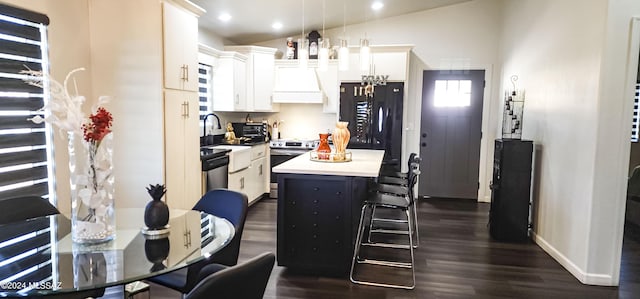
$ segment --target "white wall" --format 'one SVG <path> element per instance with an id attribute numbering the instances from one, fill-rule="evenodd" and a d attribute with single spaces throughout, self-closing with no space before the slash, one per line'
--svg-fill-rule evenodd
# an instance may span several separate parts
<path id="1" fill-rule="evenodd" d="M 633 104 L 634 84 L 637 76 L 638 58 L 640 51 L 640 0 L 609 0 L 606 15 L 605 37 L 601 62 L 601 76 L 599 80 L 598 125 L 594 173 L 593 202 L 591 210 L 589 228 L 589 247 L 586 282 L 597 284 L 617 284 L 619 279 L 619 269 L 622 243 L 628 167 L 630 148 L 629 143 Z M 632 17 L 635 17 L 635 30 L 631 36 Z M 630 37 L 634 42 L 631 48 Z"/>
<path id="2" fill-rule="evenodd" d="M 48 29 L 50 69 L 52 77 L 61 82 L 70 70 L 80 67 L 86 67 L 87 71 L 79 73 L 75 76 L 79 93 L 86 96 L 88 101 L 84 108 L 90 108 L 92 100 L 92 87 L 90 79 L 90 73 L 91 67 L 89 49 L 89 29 L 87 0 L 62 0 L 52 1 L 30 0 L 5 0 L 4 3 L 45 14 L 51 19 Z M 57 207 L 63 213 L 71 214 L 71 201 L 69 187 L 69 178 L 68 157 L 66 135 L 54 131 L 54 147 L 58 149 L 55 153 L 55 164 L 56 190 L 49 190 L 57 196 Z"/>
<path id="3" fill-rule="evenodd" d="M 631 14 L 640 12 L 640 3 L 631 1 L 591 1 L 588 6 L 581 0 L 529 0 L 525 1 L 504 1 L 504 20 L 502 35 L 503 70 L 501 90 L 511 85 L 507 82 L 511 75 L 519 75 L 518 87 L 526 90 L 523 139 L 533 139 L 541 150 L 537 158 L 535 201 L 534 229 L 536 242 L 582 282 L 591 284 L 614 285 L 618 284 L 619 256 L 621 234 L 615 234 L 622 225 L 619 208 L 624 204 L 623 182 L 626 177 L 628 159 L 630 115 L 623 115 L 625 105 L 630 105 L 631 101 L 623 97 L 628 29 Z"/>
<path id="4" fill-rule="evenodd" d="M 164 184 L 164 105 L 162 89 L 163 85 L 162 20 L 161 4 L 156 0 L 89 0 L 89 8 L 91 29 L 92 73 L 94 97 L 101 95 L 110 95 L 114 98 L 108 106 L 114 117 L 114 166 L 116 207 L 144 207 L 149 200 L 145 187 L 151 184 Z"/>

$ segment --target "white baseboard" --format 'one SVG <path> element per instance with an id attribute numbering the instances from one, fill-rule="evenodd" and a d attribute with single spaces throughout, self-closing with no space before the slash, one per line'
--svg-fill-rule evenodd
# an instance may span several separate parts
<path id="1" fill-rule="evenodd" d="M 532 234 L 534 242 L 550 255 L 583 284 L 605 286 L 616 286 L 619 284 L 613 280 L 613 277 L 609 274 L 604 274 L 588 273 L 584 271 L 551 245 L 543 238 L 539 236 L 534 232 Z"/>
<path id="2" fill-rule="evenodd" d="M 489 196 L 486 196 L 478 198 L 478 202 L 489 203 L 491 202 L 491 197 Z"/>

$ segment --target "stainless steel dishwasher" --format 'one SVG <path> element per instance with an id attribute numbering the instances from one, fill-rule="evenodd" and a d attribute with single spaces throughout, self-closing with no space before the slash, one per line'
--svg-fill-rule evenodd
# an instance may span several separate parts
<path id="1" fill-rule="evenodd" d="M 218 188 L 228 188 L 228 172 L 229 158 L 227 154 L 232 150 L 227 149 L 205 148 L 201 148 L 201 154 L 202 170 L 205 176 L 206 187 L 205 191 L 207 191 Z"/>

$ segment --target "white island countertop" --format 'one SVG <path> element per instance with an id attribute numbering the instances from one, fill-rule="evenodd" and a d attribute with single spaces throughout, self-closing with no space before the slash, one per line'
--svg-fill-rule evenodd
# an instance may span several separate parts
<path id="1" fill-rule="evenodd" d="M 377 177 L 380 170 L 384 153 L 384 150 L 348 149 L 352 154 L 352 161 L 348 162 L 324 162 L 310 161 L 310 153 L 305 153 L 272 168 L 272 172 L 277 173 L 310 174 L 321 175 L 351 176 L 360 177 Z"/>

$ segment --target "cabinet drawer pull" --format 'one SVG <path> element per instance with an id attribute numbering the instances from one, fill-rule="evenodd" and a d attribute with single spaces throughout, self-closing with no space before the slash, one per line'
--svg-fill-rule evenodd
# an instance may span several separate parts
<path id="1" fill-rule="evenodd" d="M 312 201 L 317 204 L 317 203 L 320 201 L 316 199 L 314 200 Z"/>
<path id="2" fill-rule="evenodd" d="M 313 191 L 319 191 L 319 187 L 315 187 L 314 186 Z"/>
<path id="3" fill-rule="evenodd" d="M 314 215 L 318 215 L 319 214 L 318 211 L 314 211 L 313 214 Z"/>
<path id="4" fill-rule="evenodd" d="M 336 195 L 341 195 L 342 193 L 343 192 L 340 191 L 336 192 Z"/>

